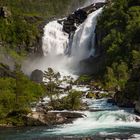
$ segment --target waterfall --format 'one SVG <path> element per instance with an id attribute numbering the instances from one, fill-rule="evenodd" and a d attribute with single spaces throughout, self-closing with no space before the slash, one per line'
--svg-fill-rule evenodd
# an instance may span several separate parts
<path id="1" fill-rule="evenodd" d="M 72 45 L 70 46 L 71 48 L 71 56 L 75 58 L 75 60 L 78 60 L 79 61 L 89 57 L 93 55 L 94 55 L 94 51 L 95 37 L 95 30 L 97 21 L 97 17 L 98 17 L 102 10 L 102 8 L 101 8 L 96 11 L 90 14 L 84 23 L 79 26 L 74 35 Z"/>
<path id="2" fill-rule="evenodd" d="M 101 8 L 96 11 L 90 14 L 84 22 L 78 27 L 73 36 L 73 39 L 69 40 L 69 35 L 63 31 L 63 25 L 57 22 L 58 21 L 53 21 L 47 24 L 44 28 L 44 35 L 42 41 L 43 43 L 42 48 L 44 56 L 44 59 L 46 59 L 45 63 L 43 63 L 43 68 L 44 66 L 46 67 L 44 68 L 51 67 L 57 71 L 66 73 L 70 75 L 78 71 L 77 69 L 77 65 L 78 65 L 80 61 L 84 59 L 94 55 L 94 47 L 95 33 L 95 29 L 97 21 L 97 17 L 99 16 L 102 11 L 102 8 Z"/>
<path id="3" fill-rule="evenodd" d="M 79 65 L 81 61 L 92 56 L 94 56 L 95 48 L 94 50 L 95 38 L 95 30 L 97 22 L 97 18 L 100 14 L 102 12 L 102 8 L 101 8 L 97 10 L 88 15 L 88 16 L 84 22 L 78 26 L 76 30 L 73 34 L 73 36 L 71 36 L 67 33 L 63 31 L 63 23 L 64 22 L 60 23 L 56 20 L 50 22 L 45 25 L 44 29 L 44 33 L 42 39 L 42 46 L 43 56 L 38 58 L 29 58 L 23 65 L 23 70 L 26 74 L 30 75 L 33 70 L 38 69 L 44 71 L 48 69 L 50 67 L 61 74 L 63 76 L 69 75 L 73 77 L 73 78 L 77 78 L 78 75 L 80 71 L 80 69 Z"/>
<path id="4" fill-rule="evenodd" d="M 45 26 L 44 31 L 43 41 L 42 41 L 43 43 L 42 48 L 44 55 L 44 56 L 48 55 L 48 54 L 52 56 L 56 56 L 59 55 L 64 54 L 65 51 L 68 43 L 68 34 L 62 31 L 63 30 L 63 26 L 56 21 L 53 21 L 49 23 Z"/>

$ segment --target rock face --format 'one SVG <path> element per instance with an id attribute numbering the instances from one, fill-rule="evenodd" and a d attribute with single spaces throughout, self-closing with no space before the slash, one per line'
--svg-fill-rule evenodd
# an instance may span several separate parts
<path id="1" fill-rule="evenodd" d="M 85 11 L 86 11 L 86 13 L 90 14 L 92 12 L 102 7 L 107 3 L 105 2 L 97 2 L 99 3 L 94 3 L 82 9 Z"/>
<path id="2" fill-rule="evenodd" d="M 90 6 L 85 7 L 81 9 L 76 10 L 75 12 L 69 15 L 66 19 L 62 20 L 58 20 L 59 23 L 63 23 L 63 31 L 64 31 L 69 34 L 73 32 L 77 29 L 77 26 L 84 22 L 88 15 L 89 14 L 94 11 L 95 11 L 105 5 L 107 3 L 98 2 L 100 3 L 95 3 L 90 5 Z"/>
<path id="3" fill-rule="evenodd" d="M 64 20 L 63 25 L 63 29 L 66 33 L 70 33 L 76 30 L 77 29 L 76 26 L 77 25 L 81 24 L 83 22 L 85 22 L 83 21 L 87 18 L 87 14 L 84 10 L 80 9 L 76 11 L 72 14 L 68 16 L 66 20 Z"/>
<path id="4" fill-rule="evenodd" d="M 0 7 L 0 16 L 4 18 L 7 18 L 11 16 L 11 12 L 9 11 L 7 7 L 3 6 L 5 7 Z"/>
<path id="5" fill-rule="evenodd" d="M 40 70 L 37 69 L 33 71 L 30 78 L 31 78 L 31 80 L 35 82 L 40 83 L 43 81 L 43 72 Z"/>

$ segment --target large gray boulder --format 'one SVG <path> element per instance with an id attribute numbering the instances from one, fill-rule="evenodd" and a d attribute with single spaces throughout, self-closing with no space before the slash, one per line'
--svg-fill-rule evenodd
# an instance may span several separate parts
<path id="1" fill-rule="evenodd" d="M 30 79 L 35 82 L 39 83 L 43 82 L 43 72 L 40 70 L 37 69 L 35 70 L 31 73 L 31 75 Z"/>

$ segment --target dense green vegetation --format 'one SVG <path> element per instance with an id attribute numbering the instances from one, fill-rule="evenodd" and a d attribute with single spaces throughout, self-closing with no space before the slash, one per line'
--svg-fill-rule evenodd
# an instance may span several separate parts
<path id="1" fill-rule="evenodd" d="M 104 9 L 103 13 L 100 17 L 98 23 L 98 27 L 97 27 L 101 34 L 101 38 L 99 41 L 103 49 L 103 53 L 105 56 L 105 62 L 104 62 L 102 74 L 104 78 L 104 83 L 107 88 L 120 90 L 124 92 L 122 92 L 123 98 L 127 97 L 129 99 L 138 99 L 140 79 L 140 41 L 139 37 L 140 33 L 140 1 L 138 0 L 112 0 L 112 2 L 107 5 Z"/>
<path id="2" fill-rule="evenodd" d="M 9 119 L 10 121 L 10 123 L 15 123 L 16 120 L 18 124 L 17 118 L 20 118 L 20 116 L 16 116 L 26 113 L 25 114 L 31 111 L 31 103 L 39 100 L 39 98 L 43 96 L 45 93 L 45 89 L 43 85 L 37 84 L 29 80 L 29 78 L 24 75 L 20 70 L 20 67 L 17 65 L 15 68 L 15 70 L 13 72 L 14 77 L 6 77 L 0 78 L 0 122 L 9 123 Z M 15 115 L 10 115 L 10 114 L 14 114 Z M 17 112 L 19 113 L 16 113 Z"/>

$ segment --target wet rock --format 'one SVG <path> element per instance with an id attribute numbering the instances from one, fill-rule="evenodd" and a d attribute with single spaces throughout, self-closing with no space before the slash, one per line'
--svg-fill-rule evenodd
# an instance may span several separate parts
<path id="1" fill-rule="evenodd" d="M 72 123 L 73 120 L 79 118 L 83 117 L 83 114 L 74 112 L 45 112 L 47 113 L 41 112 L 31 112 L 33 113 L 29 113 L 25 118 L 24 116 L 25 123 L 26 121 L 25 125 L 30 126 L 45 126 L 43 125 L 47 126 L 60 124 L 67 123 Z"/>
<path id="2" fill-rule="evenodd" d="M 140 98 L 139 101 L 136 101 L 135 108 L 135 112 L 140 114 Z"/>
<path id="3" fill-rule="evenodd" d="M 80 9 L 76 11 L 72 14 L 67 17 L 68 18 L 64 20 L 63 26 L 63 30 L 68 33 L 70 34 L 70 33 L 75 31 L 77 29 L 75 25 L 77 24 L 78 25 L 84 22 L 84 21 L 87 17 L 87 13 L 81 9 Z"/>
<path id="4" fill-rule="evenodd" d="M 119 92 L 116 92 L 113 98 L 118 106 L 120 107 L 133 108 L 135 107 L 133 99 L 131 99 L 126 96 L 124 96 L 122 92 L 118 91 Z"/>
<path id="5" fill-rule="evenodd" d="M 60 112 L 62 116 L 63 116 L 70 119 L 82 118 L 83 116 L 83 114 L 82 113 L 70 112 L 61 112 L 63 113 Z"/>
<path id="6" fill-rule="evenodd" d="M 40 70 L 37 69 L 35 70 L 31 73 L 31 75 L 30 79 L 35 82 L 40 83 L 43 81 L 43 72 Z"/>
<path id="7" fill-rule="evenodd" d="M 81 9 L 78 10 L 74 12 L 75 16 L 75 20 L 76 24 L 80 24 L 84 22 L 87 17 L 87 15 L 86 11 L 85 11 Z"/>
<path id="8" fill-rule="evenodd" d="M 111 98 L 109 98 L 108 100 L 107 98 L 107 103 L 110 103 L 114 105 L 116 104 L 115 100 Z"/>
<path id="9" fill-rule="evenodd" d="M 26 116 L 26 117 L 23 118 L 25 123 L 24 125 L 27 126 L 44 126 L 45 124 L 39 120 L 35 118 Z"/>
<path id="10" fill-rule="evenodd" d="M 0 7 L 0 16 L 4 18 L 7 18 L 11 16 L 11 12 L 9 11 L 8 7 L 7 7 L 3 6 L 5 7 Z"/>
<path id="11" fill-rule="evenodd" d="M 106 4 L 104 3 L 101 2 L 92 4 L 91 5 L 77 10 L 72 14 L 69 15 L 66 19 L 62 20 L 58 20 L 58 21 L 61 25 L 63 22 L 63 31 L 64 31 L 69 34 L 73 32 L 77 29 L 77 26 L 84 22 L 89 14 L 94 11 L 98 9 L 104 5 Z"/>
<path id="12" fill-rule="evenodd" d="M 102 7 L 107 3 L 104 2 L 100 2 L 95 4 L 95 8 L 98 9 Z"/>
<path id="13" fill-rule="evenodd" d="M 83 8 L 83 10 L 87 12 L 89 14 L 94 11 L 102 7 L 108 3 L 104 2 L 97 2 L 99 3 L 94 3 L 88 6 Z"/>
<path id="14" fill-rule="evenodd" d="M 140 118 L 136 117 L 135 120 L 136 122 L 140 122 Z M 139 111 L 139 113 L 140 113 L 140 112 Z"/>
<path id="15" fill-rule="evenodd" d="M 75 25 L 77 24 L 78 25 L 82 23 L 82 21 L 83 23 L 86 18 L 87 18 L 87 14 L 84 10 L 80 9 L 76 11 L 72 14 L 67 17 L 68 18 L 64 20 L 63 25 L 63 29 L 65 32 L 70 34 L 70 33 L 75 31 L 77 29 Z M 57 21 L 60 22 L 62 21 Z"/>

